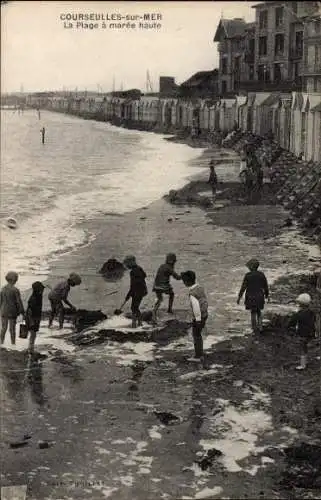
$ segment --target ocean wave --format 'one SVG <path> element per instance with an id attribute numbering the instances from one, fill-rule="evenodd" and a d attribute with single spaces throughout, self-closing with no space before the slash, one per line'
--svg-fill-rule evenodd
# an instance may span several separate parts
<path id="1" fill-rule="evenodd" d="M 87 121 L 63 115 L 43 113 L 42 119 L 49 131 L 48 143 L 43 147 L 39 140 L 39 122 L 34 114 L 28 113 L 20 117 L 11 117 L 1 134 L 5 134 L 4 173 L 6 183 L 2 190 L 2 221 L 1 282 L 8 269 L 14 269 L 20 273 L 19 285 L 23 289 L 28 288 L 37 277 L 42 279 L 50 272 L 50 262 L 80 246 L 89 244 L 96 235 L 87 233 L 79 224 L 107 213 L 122 214 L 140 208 L 158 199 L 171 189 L 180 188 L 195 171 L 188 163 L 199 155 L 202 149 L 197 150 L 184 145 L 167 142 L 160 135 L 117 128 L 105 123 Z M 17 219 L 17 227 L 14 231 L 6 227 L 4 219 L 9 216 Z"/>

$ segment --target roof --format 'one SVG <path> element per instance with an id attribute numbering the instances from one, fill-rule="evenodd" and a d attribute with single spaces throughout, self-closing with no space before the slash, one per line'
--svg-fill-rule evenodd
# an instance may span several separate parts
<path id="1" fill-rule="evenodd" d="M 201 71 L 196 73 L 193 75 L 187 80 L 181 84 L 181 86 L 186 87 L 195 87 L 209 80 L 214 80 L 216 76 L 218 79 L 218 71 L 219 70 L 215 69 L 213 70 L 205 71 Z"/>
<path id="2" fill-rule="evenodd" d="M 254 22 L 249 22 L 251 23 L 247 23 L 247 25 L 245 29 L 246 31 L 253 30 L 255 29 L 256 25 L 256 23 Z"/>
<path id="3" fill-rule="evenodd" d="M 218 42 L 221 41 L 221 37 L 228 38 L 232 38 L 244 36 L 247 25 L 244 19 L 238 18 L 229 20 L 221 19 L 214 36 L 214 42 Z"/>
<path id="4" fill-rule="evenodd" d="M 272 94 L 267 97 L 262 103 L 261 101 L 261 105 L 267 106 L 271 106 L 279 102 L 279 99 L 281 95 L 281 93 L 276 93 L 278 94 Z"/>
<path id="5" fill-rule="evenodd" d="M 317 112 L 321 112 L 321 101 L 320 103 L 312 108 L 311 109 L 310 111 Z"/>

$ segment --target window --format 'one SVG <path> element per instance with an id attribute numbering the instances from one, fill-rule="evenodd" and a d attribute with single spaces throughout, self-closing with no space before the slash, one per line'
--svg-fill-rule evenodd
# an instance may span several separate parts
<path id="1" fill-rule="evenodd" d="M 225 94 L 227 91 L 227 83 L 226 81 L 222 81 L 222 94 Z"/>
<path id="2" fill-rule="evenodd" d="M 296 61 L 293 65 L 293 69 L 292 74 L 293 80 L 297 80 L 299 76 L 299 63 L 297 62 Z"/>
<path id="3" fill-rule="evenodd" d="M 236 51 L 240 50 L 241 46 L 241 40 L 237 39 L 236 38 L 233 42 L 234 50 Z"/>
<path id="4" fill-rule="evenodd" d="M 278 34 L 276 35 L 275 36 L 275 55 L 282 55 L 284 51 L 284 35 L 282 34 Z"/>
<path id="5" fill-rule="evenodd" d="M 249 80 L 254 80 L 254 65 L 249 65 Z"/>
<path id="6" fill-rule="evenodd" d="M 259 54 L 260 56 L 268 54 L 267 53 L 267 37 L 265 36 L 261 37 L 259 37 Z"/>
<path id="7" fill-rule="evenodd" d="M 227 58 L 225 57 L 221 59 L 222 65 L 222 74 L 225 74 L 223 75 L 227 74 Z"/>
<path id="8" fill-rule="evenodd" d="M 282 26 L 284 21 L 283 17 L 284 15 L 284 8 L 282 7 L 277 7 L 275 10 L 275 24 L 276 28 L 278 28 Z"/>
<path id="9" fill-rule="evenodd" d="M 274 81 L 276 82 L 280 82 L 282 79 L 282 65 L 280 63 L 276 63 L 275 65 L 274 63 Z"/>
<path id="10" fill-rule="evenodd" d="M 234 69 L 236 74 L 240 73 L 241 66 L 240 61 L 241 63 L 240 58 L 240 56 L 236 57 L 235 56 L 234 63 Z"/>
<path id="11" fill-rule="evenodd" d="M 262 10 L 264 11 L 259 12 L 259 28 L 262 29 L 266 29 L 268 25 L 268 11 L 266 10 Z"/>
<path id="12" fill-rule="evenodd" d="M 302 56 L 303 52 L 303 31 L 299 31 L 295 33 L 295 52 L 297 56 Z"/>
<path id="13" fill-rule="evenodd" d="M 249 46 L 248 44 L 249 52 L 250 54 L 254 54 L 255 52 L 255 40 L 256 39 L 253 38 L 249 39 Z"/>
<path id="14" fill-rule="evenodd" d="M 321 47 L 318 43 L 318 45 L 315 45 L 315 63 L 316 69 L 320 69 L 319 68 L 321 65 Z"/>
<path id="15" fill-rule="evenodd" d="M 265 70 L 265 65 L 259 65 L 258 68 L 258 80 L 260 81 L 264 81 L 265 77 L 265 73 L 264 68 Z"/>
<path id="16" fill-rule="evenodd" d="M 267 65 L 259 65 L 258 68 L 258 80 L 262 82 L 266 82 L 270 81 L 270 76 L 269 67 L 268 69 Z"/>

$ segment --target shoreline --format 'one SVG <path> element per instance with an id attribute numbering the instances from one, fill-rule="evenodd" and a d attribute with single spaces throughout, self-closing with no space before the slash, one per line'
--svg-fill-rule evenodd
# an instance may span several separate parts
<path id="1" fill-rule="evenodd" d="M 215 206 L 207 204 L 210 192 L 205 175 L 199 173 L 174 195 L 173 203 L 169 203 L 170 194 L 146 206 L 124 214 L 106 214 L 80 224 L 97 237 L 89 244 L 63 255 L 51 262 L 47 282 L 53 284 L 60 281 L 52 276 L 67 276 L 72 270 L 83 276 L 83 285 L 72 290 L 70 300 L 79 308 L 102 311 L 110 316 L 123 300 L 129 285 L 128 272 L 118 281 L 106 281 L 98 272 L 104 262 L 113 257 L 122 260 L 126 254 L 134 254 L 146 272 L 149 294 L 143 302 L 142 310 L 149 310 L 153 304 L 152 284 L 156 269 L 170 250 L 178 253 L 177 272 L 192 267 L 209 294 L 210 310 L 205 349 L 211 368 L 208 373 L 197 374 L 196 368 L 185 360 L 193 352 L 184 330 L 164 346 L 148 341 L 135 344 L 130 339 L 120 348 L 107 340 L 100 346 L 83 347 L 72 354 L 50 357 L 44 365 L 44 384 L 51 406 L 58 410 L 40 410 L 41 419 L 36 411 L 31 424 L 27 414 L 17 416 L 17 424 L 41 438 L 49 434 L 44 422 L 51 428 L 55 446 L 46 454 L 47 477 L 42 477 L 43 457 L 38 455 L 31 466 L 40 466 L 32 488 L 35 500 L 46 498 L 62 498 L 62 488 L 48 484 L 54 471 L 60 478 L 66 473 L 80 481 L 79 474 L 92 474 L 114 488 L 111 499 L 147 498 L 152 484 L 152 497 L 159 498 L 165 491 L 169 498 L 197 498 L 195 494 L 210 489 L 214 496 L 258 498 L 262 490 L 267 498 L 294 498 L 303 498 L 306 491 L 321 492 L 321 485 L 316 485 L 307 472 L 306 486 L 296 488 L 295 469 L 287 460 L 283 450 L 301 442 L 318 445 L 320 429 L 318 384 L 319 346 L 316 340 L 310 350 L 310 367 L 303 375 L 295 371 L 300 345 L 284 329 L 284 319 L 293 309 L 288 302 L 304 289 L 313 289 L 313 283 L 302 274 L 312 275 L 320 260 L 309 260 L 309 243 L 300 247 L 296 241 L 298 228 L 285 226 L 288 212 L 275 203 L 268 184 L 262 202 L 252 207 L 233 197 L 237 190 L 232 160 L 228 168 L 217 167 L 222 181 Z M 273 302 L 266 307 L 264 333 L 257 340 L 248 333 L 249 317 L 243 307 L 235 304 L 238 289 L 245 271 L 245 262 L 256 253 L 271 284 Z M 190 313 L 186 289 L 175 281 L 174 321 L 184 322 Z M 122 455 L 128 456 L 132 441 L 148 449 L 148 456 L 139 457 L 144 464 L 155 463 L 133 472 Z M 221 451 L 224 468 L 214 460 L 205 471 L 197 467 L 197 461 L 208 449 Z M 149 409 L 167 411 L 179 416 L 179 421 L 171 428 L 154 421 Z M 139 478 L 149 470 L 150 477 L 160 482 L 137 481 L 130 492 L 118 478 Z M 65 420 L 64 410 L 71 419 L 75 414 L 83 419 L 83 427 L 75 433 Z M 75 491 L 72 498 L 102 498 L 97 490 Z M 203 165 L 211 154 L 220 149 L 205 150 L 193 163 Z M 10 352 L 6 363 L 11 360 L 10 369 L 24 355 Z M 11 470 L 8 452 L 3 450 L 4 471 Z M 167 303 L 163 303 L 161 313 L 162 322 L 172 320 L 164 312 Z M 103 454 L 107 455 L 109 467 L 107 476 Z M 72 441 L 72 447 L 63 447 L 67 439 Z M 24 447 L 26 462 L 31 451 Z M 61 467 L 57 457 L 66 457 Z M 302 391 L 293 389 L 304 384 Z M 32 467 L 25 463 L 26 473 Z"/>

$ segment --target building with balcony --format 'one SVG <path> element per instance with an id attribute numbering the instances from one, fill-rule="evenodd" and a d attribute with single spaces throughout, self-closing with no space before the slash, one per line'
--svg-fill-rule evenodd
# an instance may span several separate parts
<path id="1" fill-rule="evenodd" d="M 244 72 L 244 61 L 245 37 L 247 24 L 244 19 L 238 18 L 230 20 L 221 19 L 216 31 L 214 38 L 214 42 L 218 42 L 219 62 L 218 85 L 219 93 L 223 96 L 236 91 L 239 87 L 240 82 L 244 79 L 243 70 Z"/>
<path id="2" fill-rule="evenodd" d="M 297 22 L 300 23 L 303 29 L 303 59 L 301 72 L 303 80 L 304 90 L 309 93 L 317 93 L 321 94 L 321 2 L 297 2 Z"/>
<path id="3" fill-rule="evenodd" d="M 320 74 L 321 68 L 321 2 L 270 2 L 260 2 L 253 6 L 255 10 L 255 22 L 247 23 L 242 19 L 225 20 L 221 19 L 214 37 L 214 42 L 218 42 L 219 62 L 219 91 L 221 95 L 243 91 L 300 91 L 321 92 Z"/>

